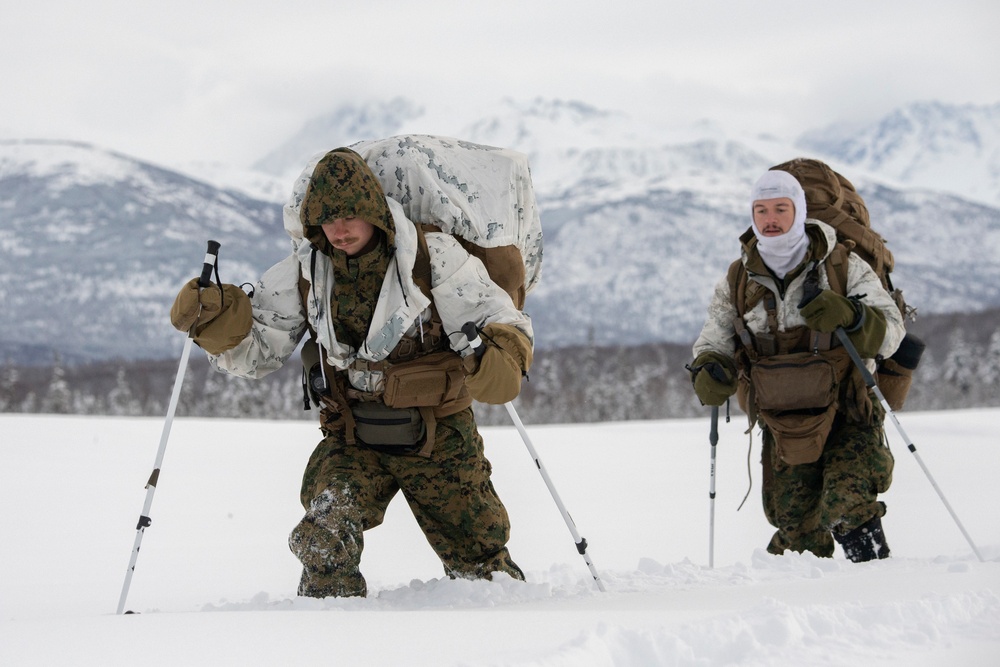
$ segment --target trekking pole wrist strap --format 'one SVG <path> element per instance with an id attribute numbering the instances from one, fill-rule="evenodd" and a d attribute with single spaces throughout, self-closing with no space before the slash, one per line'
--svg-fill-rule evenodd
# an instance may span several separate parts
<path id="1" fill-rule="evenodd" d="M 867 321 L 867 307 L 859 300 L 866 295 L 857 296 L 849 297 L 849 300 L 856 313 L 854 321 L 843 330 L 848 333 L 853 333 L 861 329 Z"/>

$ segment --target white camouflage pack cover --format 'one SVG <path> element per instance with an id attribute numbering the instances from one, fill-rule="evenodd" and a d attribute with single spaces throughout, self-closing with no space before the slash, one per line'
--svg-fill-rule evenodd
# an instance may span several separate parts
<path id="1" fill-rule="evenodd" d="M 483 247 L 514 245 L 520 250 L 525 268 L 525 289 L 528 294 L 540 278 L 542 254 L 542 231 L 527 156 L 519 152 L 446 137 L 425 135 L 404 135 L 355 143 L 349 147 L 362 155 L 382 184 L 385 194 L 401 204 L 408 218 L 415 222 L 431 224 Z"/>

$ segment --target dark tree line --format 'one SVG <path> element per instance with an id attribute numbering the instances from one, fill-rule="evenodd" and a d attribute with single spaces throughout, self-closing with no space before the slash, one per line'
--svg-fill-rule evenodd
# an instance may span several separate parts
<path id="1" fill-rule="evenodd" d="M 575 347 L 538 351 L 530 375 L 517 402 L 519 414 L 526 423 L 568 423 L 704 416 L 705 410 L 694 397 L 684 364 L 690 362 L 690 345 L 651 344 L 631 347 Z M 49 366 L 16 366 L 9 362 L 0 367 L 0 412 L 150 416 L 165 415 L 178 366 L 178 360 L 118 362 L 66 365 L 57 356 Z M 1000 406 L 1000 309 L 977 314 L 921 317 L 907 328 L 928 344 L 906 405 L 907 411 Z M 203 354 L 193 351 L 177 407 L 177 416 L 271 419 L 316 419 L 315 412 L 303 410 L 300 364 L 294 359 L 275 374 L 254 382 L 213 372 Z M 476 405 L 476 412 L 482 424 L 510 423 L 503 406 Z"/>

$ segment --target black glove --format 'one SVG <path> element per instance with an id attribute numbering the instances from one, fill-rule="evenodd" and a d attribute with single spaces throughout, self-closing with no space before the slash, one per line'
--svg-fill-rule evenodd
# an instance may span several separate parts
<path id="1" fill-rule="evenodd" d="M 722 405 L 737 389 L 737 374 L 735 365 L 732 359 L 718 352 L 709 351 L 701 354 L 687 368 L 692 374 L 692 380 L 695 392 L 703 405 L 716 406 Z"/>

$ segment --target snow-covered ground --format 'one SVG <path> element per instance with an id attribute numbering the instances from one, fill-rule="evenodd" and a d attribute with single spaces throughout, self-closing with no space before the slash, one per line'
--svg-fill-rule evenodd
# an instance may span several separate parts
<path id="1" fill-rule="evenodd" d="M 772 533 L 760 510 L 759 440 L 750 451 L 753 488 L 744 508 L 736 510 L 747 489 L 748 438 L 742 418 L 721 424 L 718 452 L 714 568 L 709 568 L 710 456 L 707 420 L 527 427 L 540 457 L 576 524 L 607 591 L 598 591 L 546 486 L 514 428 L 484 428 L 496 486 L 512 517 L 511 553 L 527 574 L 527 581 L 448 581 L 400 497 L 391 505 L 384 525 L 367 534 L 363 567 L 371 590 L 367 599 L 305 600 L 294 596 L 299 570 L 285 543 L 300 514 L 297 498 L 301 470 L 319 435 L 313 423 L 178 419 L 173 427 L 126 607 L 141 614 L 118 616 L 115 612 L 164 420 L 0 415 L 0 665 L 796 665 L 1000 665 L 1000 409 L 900 414 L 901 423 L 985 559 L 979 562 L 917 462 L 891 426 L 889 434 L 898 463 L 884 523 L 894 558 L 865 565 L 804 555 L 769 556 L 763 549 Z"/>

